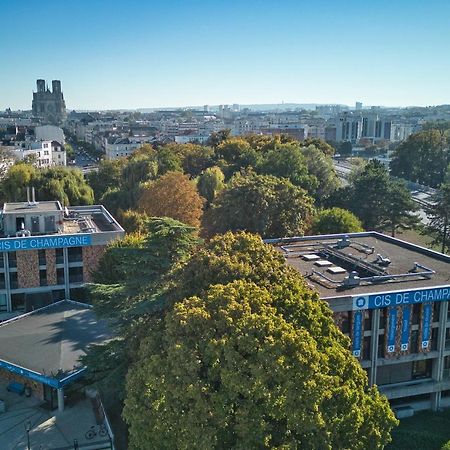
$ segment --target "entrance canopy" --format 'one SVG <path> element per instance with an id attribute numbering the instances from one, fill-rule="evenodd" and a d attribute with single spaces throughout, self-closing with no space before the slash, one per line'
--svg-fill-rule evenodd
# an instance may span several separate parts
<path id="1" fill-rule="evenodd" d="M 68 300 L 64 300 L 0 323 L 0 367 L 9 371 L 58 389 L 81 377 L 86 369 L 79 361 L 80 357 L 84 355 L 88 346 L 92 344 L 100 344 L 111 338 L 111 334 L 108 329 L 105 321 L 98 321 L 90 305 Z"/>

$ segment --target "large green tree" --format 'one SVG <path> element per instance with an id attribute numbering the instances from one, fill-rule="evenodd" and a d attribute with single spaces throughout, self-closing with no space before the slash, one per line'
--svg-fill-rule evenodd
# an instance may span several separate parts
<path id="1" fill-rule="evenodd" d="M 130 449 L 171 448 L 226 449 L 231 448 L 293 448 L 316 449 L 350 448 L 354 449 L 381 448 L 390 440 L 389 434 L 396 421 L 385 398 L 380 396 L 376 388 L 368 388 L 366 374 L 348 350 L 349 340 L 341 334 L 334 324 L 330 310 L 307 288 L 299 273 L 286 265 L 282 256 L 255 236 L 229 233 L 214 239 L 203 249 L 193 255 L 175 279 L 182 284 L 178 296 L 190 291 L 190 296 L 183 300 L 179 296 L 173 307 L 142 341 L 137 359 L 128 372 L 124 416 L 130 428 Z"/>
<path id="2" fill-rule="evenodd" d="M 443 253 L 450 252 L 450 180 L 449 182 L 443 183 L 437 191 L 430 205 L 427 209 L 427 214 L 430 220 L 430 221 L 427 227 L 427 232 L 433 236 L 433 243 L 441 246 L 441 250 Z"/>
<path id="3" fill-rule="evenodd" d="M 362 171 L 352 177 L 350 187 L 345 190 L 347 198 L 343 202 L 345 207 L 358 216 L 361 220 L 364 228 L 368 230 L 388 230 L 394 235 L 397 229 L 413 227 L 417 222 L 417 218 L 413 213 L 417 208 L 412 200 L 410 192 L 406 188 L 404 183 L 393 180 L 384 165 L 375 160 L 371 160 Z"/>
<path id="4" fill-rule="evenodd" d="M 363 231 L 361 221 L 351 212 L 342 208 L 334 207 L 335 208 L 326 209 L 319 211 L 313 218 L 311 229 L 312 234 L 331 234 L 342 233 L 359 232 Z"/>
<path id="5" fill-rule="evenodd" d="M 446 169 L 450 161 L 450 151 L 448 138 L 437 129 L 429 129 L 412 135 L 398 146 L 394 153 L 391 163 L 391 171 L 393 175 L 399 177 L 433 187 L 437 187 L 443 182 Z"/>
<path id="6" fill-rule="evenodd" d="M 221 191 L 205 215 L 205 229 L 208 234 L 222 233 L 229 230 L 233 231 L 244 230 L 260 234 L 265 237 L 276 237 L 300 235 L 307 229 L 312 211 L 312 200 L 303 189 L 295 186 L 289 181 L 285 179 L 280 179 L 273 176 L 259 175 L 250 173 L 245 175 L 236 175 L 225 189 Z"/>

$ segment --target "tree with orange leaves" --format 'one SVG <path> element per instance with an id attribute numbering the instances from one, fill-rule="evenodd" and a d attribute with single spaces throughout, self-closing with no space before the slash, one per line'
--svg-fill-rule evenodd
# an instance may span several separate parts
<path id="1" fill-rule="evenodd" d="M 145 184 L 140 198 L 138 204 L 139 210 L 150 216 L 165 217 L 169 217 L 175 219 L 192 226 L 199 227 L 202 214 L 202 209 L 204 201 L 199 194 L 195 185 L 188 177 L 180 172 L 168 172 L 157 180 Z"/>

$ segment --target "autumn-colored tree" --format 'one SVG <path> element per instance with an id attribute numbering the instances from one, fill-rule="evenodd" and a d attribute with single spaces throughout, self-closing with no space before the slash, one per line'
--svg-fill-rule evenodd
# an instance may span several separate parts
<path id="1" fill-rule="evenodd" d="M 170 217 L 190 225 L 197 227 L 200 225 L 200 221 L 202 214 L 202 209 L 204 201 L 198 193 L 195 183 L 190 180 L 187 176 L 179 172 L 168 172 L 157 180 L 144 185 L 138 204 L 138 209 L 150 216 L 165 217 Z"/>

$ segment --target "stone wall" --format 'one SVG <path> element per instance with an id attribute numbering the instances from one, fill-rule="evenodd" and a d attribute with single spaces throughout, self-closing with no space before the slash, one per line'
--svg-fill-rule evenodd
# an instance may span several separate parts
<path id="1" fill-rule="evenodd" d="M 38 250 L 25 250 L 16 252 L 17 264 L 17 270 L 18 284 L 19 288 L 27 288 L 38 287 L 40 286 L 39 267 Z"/>
<path id="2" fill-rule="evenodd" d="M 56 258 L 56 254 L 55 249 L 47 249 L 45 250 L 46 256 L 46 270 L 47 284 L 50 286 L 56 285 L 57 283 Z"/>
<path id="3" fill-rule="evenodd" d="M 92 282 L 92 274 L 98 266 L 99 261 L 101 257 L 104 253 L 106 248 L 105 246 L 91 246 L 82 248 L 83 256 L 83 276 L 84 282 Z"/>

